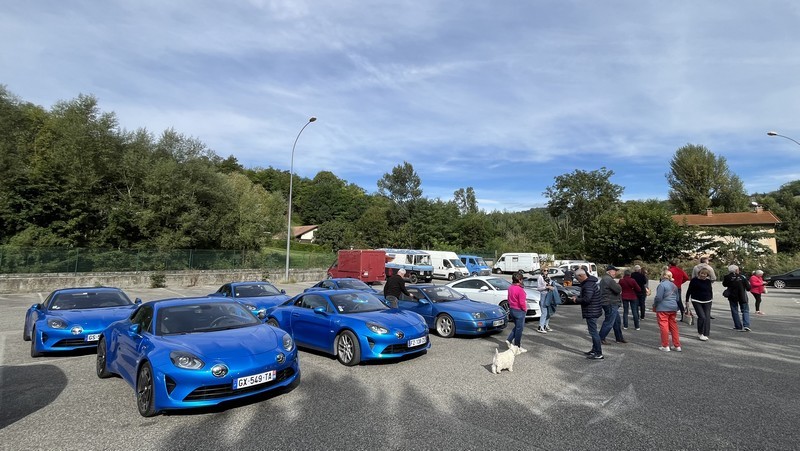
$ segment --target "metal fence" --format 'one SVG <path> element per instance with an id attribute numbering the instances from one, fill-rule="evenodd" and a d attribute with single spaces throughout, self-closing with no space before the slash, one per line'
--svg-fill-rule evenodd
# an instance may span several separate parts
<path id="1" fill-rule="evenodd" d="M 286 253 L 284 249 L 266 249 L 249 251 L 185 249 L 168 250 L 140 249 L 40 248 L 9 246 L 0 246 L 0 273 L 8 274 L 31 273 L 60 273 L 189 270 L 273 269 L 285 268 Z M 335 260 L 335 254 L 327 252 L 313 252 L 292 250 L 289 267 L 297 269 L 326 268 Z"/>

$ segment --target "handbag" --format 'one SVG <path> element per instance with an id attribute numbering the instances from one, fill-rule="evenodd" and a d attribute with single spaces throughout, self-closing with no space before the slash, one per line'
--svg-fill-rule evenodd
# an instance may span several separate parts
<path id="1" fill-rule="evenodd" d="M 727 288 L 723 291 L 722 295 L 723 297 L 728 298 L 730 293 L 729 289 Z"/>

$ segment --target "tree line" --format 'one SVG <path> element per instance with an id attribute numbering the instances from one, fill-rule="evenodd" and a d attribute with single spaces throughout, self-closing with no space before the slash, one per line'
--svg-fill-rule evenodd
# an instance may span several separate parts
<path id="1" fill-rule="evenodd" d="M 232 156 L 222 158 L 197 139 L 169 128 L 157 135 L 143 128 L 132 131 L 121 129 L 114 113 L 102 112 L 95 97 L 84 94 L 46 109 L 19 99 L 0 84 L 0 245 L 32 247 L 79 247 L 117 249 L 223 249 L 256 250 L 272 246 L 275 239 L 285 239 L 290 172 L 273 168 L 245 168 Z M 800 181 L 792 182 L 771 193 L 747 195 L 739 178 L 729 170 L 726 161 L 702 146 L 689 144 L 677 150 L 670 165 L 668 200 L 620 201 L 625 188 L 611 182 L 614 172 L 605 168 L 558 175 L 544 193 L 548 206 L 523 212 L 480 211 L 473 187 L 456 188 L 451 199 L 431 199 L 423 195 L 421 180 L 411 164 L 403 161 L 376 181 L 377 190 L 373 193 L 323 170 L 311 178 L 294 176 L 293 225 L 319 225 L 317 243 L 321 249 L 396 247 L 423 248 L 487 254 L 511 251 L 549 253 L 564 257 L 627 264 L 636 260 L 657 262 L 682 255 L 688 250 L 721 244 L 703 241 L 702 235 L 671 220 L 672 213 L 703 213 L 707 207 L 722 212 L 746 211 L 752 199 L 776 213 L 783 222 L 776 235 L 781 253 L 797 254 L 800 234 Z M 743 228 L 735 232 L 747 243 L 744 257 L 739 249 L 733 258 L 764 258 L 766 252 L 755 245 L 759 234 Z"/>

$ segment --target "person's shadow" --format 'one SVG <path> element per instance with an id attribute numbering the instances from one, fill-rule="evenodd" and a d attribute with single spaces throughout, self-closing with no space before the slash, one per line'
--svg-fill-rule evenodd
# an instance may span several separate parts
<path id="1" fill-rule="evenodd" d="M 35 365 L 11 366 L 0 366 L 0 372 L 2 376 L 2 384 L 0 388 L 0 403 L 3 407 L 0 411 L 0 430 L 5 427 L 47 406 L 57 398 L 67 385 L 67 377 L 60 368 L 47 364 L 37 364 Z"/>

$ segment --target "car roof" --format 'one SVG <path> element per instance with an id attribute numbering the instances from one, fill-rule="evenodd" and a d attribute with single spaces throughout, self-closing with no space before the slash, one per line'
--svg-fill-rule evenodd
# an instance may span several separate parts
<path id="1" fill-rule="evenodd" d="M 217 297 L 189 297 L 185 298 L 170 298 L 155 300 L 146 303 L 146 305 L 156 305 L 160 308 L 193 304 L 222 303 L 234 303 L 238 304 L 238 302 L 232 299 Z"/>
<path id="2" fill-rule="evenodd" d="M 267 281 L 242 281 L 240 282 L 230 282 L 229 284 L 232 286 L 249 285 L 262 284 L 273 285 L 271 282 Z"/>
<path id="3" fill-rule="evenodd" d="M 53 291 L 53 293 L 69 293 L 92 292 L 107 292 L 114 291 L 121 292 L 122 290 L 115 287 L 96 286 L 92 287 L 75 287 L 58 289 Z"/>

